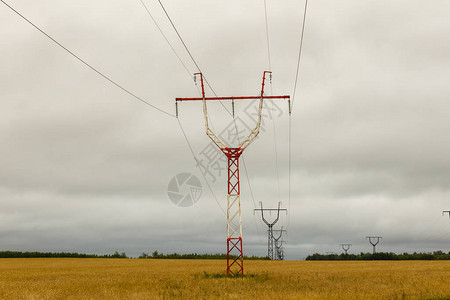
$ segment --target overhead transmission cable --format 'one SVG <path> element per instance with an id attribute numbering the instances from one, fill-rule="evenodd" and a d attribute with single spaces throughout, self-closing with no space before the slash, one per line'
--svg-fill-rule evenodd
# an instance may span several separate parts
<path id="1" fill-rule="evenodd" d="M 144 7 L 148 14 L 159 31 L 164 38 L 167 43 L 170 47 L 173 52 L 176 56 L 181 64 L 182 64 L 184 68 L 192 79 L 193 79 L 193 75 L 192 74 L 182 60 L 162 30 L 154 18 L 150 11 L 146 5 L 143 0 L 140 0 L 140 1 Z"/>
<path id="2" fill-rule="evenodd" d="M 164 6 L 160 0 L 158 0 L 158 1 L 166 16 L 171 24 L 173 28 L 183 45 L 199 72 L 203 73 L 202 72 L 199 66 L 191 53 L 172 20 Z M 256 204 L 251 186 L 246 166 L 244 157 L 242 157 L 244 168 L 249 186 L 250 188 L 252 200 L 255 206 L 256 206 Z M 206 78 L 205 74 L 203 74 L 203 77 L 208 86 L 216 97 L 217 97 L 217 95 L 215 91 L 210 84 Z M 235 120 L 233 116 L 233 118 L 233 122 L 235 129 L 236 135 L 238 139 L 238 140 L 240 144 L 237 125 Z M 223 101 L 219 101 L 223 108 L 227 111 L 229 115 L 234 116 L 233 115 L 226 107 L 222 102 Z M 202 171 L 201 172 L 204 177 L 206 182 L 206 178 L 204 175 Z M 188 141 L 186 135 L 185 136 L 187 141 Z M 209 182 L 208 185 L 209 187 Z"/>
<path id="3" fill-rule="evenodd" d="M 189 77 L 193 80 L 194 80 L 194 76 L 192 75 L 193 73 L 188 69 L 186 65 L 176 51 L 172 44 L 164 33 L 156 20 L 151 13 L 147 6 L 143 0 L 140 0 L 141 3 L 157 28 L 171 49 L 174 54 L 182 65 L 188 74 Z M 197 90 L 199 94 L 200 96 L 201 92 L 196 83 Z M 210 121 L 212 127 L 214 130 L 214 126 L 212 121 Z"/>
<path id="4" fill-rule="evenodd" d="M 305 0 L 305 2 L 303 18 L 301 33 L 300 43 L 298 56 L 297 63 L 296 73 L 293 92 L 292 101 L 290 109 L 292 112 L 293 104 L 294 106 L 295 97 L 297 86 L 299 71 L 300 64 L 302 51 L 303 43 L 304 32 L 305 28 L 306 18 L 307 8 L 308 0 Z"/>
<path id="5" fill-rule="evenodd" d="M 295 100 L 295 96 L 297 87 L 298 77 L 300 64 L 303 45 L 303 40 L 306 20 L 307 8 L 308 0 L 305 0 L 305 4 L 304 9 L 302 25 L 300 43 L 298 56 L 297 63 L 296 74 L 295 78 L 292 102 L 289 108 L 289 122 L 288 129 L 289 127 L 288 138 L 288 164 L 289 168 L 288 173 L 288 205 L 290 209 L 291 197 L 291 172 L 292 166 L 291 168 L 292 162 L 292 122 L 291 117 L 293 105 Z M 289 217 L 288 220 L 289 223 Z"/>
<path id="6" fill-rule="evenodd" d="M 176 116 L 152 104 L 130 91 L 113 80 L 98 70 L 90 64 L 63 45 L 23 15 L 3 0 L 0 0 L 1 2 L 24 20 L 64 50 L 86 66 L 111 83 L 122 90 L 138 100 L 151 107 L 163 113 L 172 117 L 176 117 Z M 185 132 L 180 121 L 178 120 L 179 125 L 182 132 L 198 166 L 198 160 L 195 155 Z M 223 208 L 218 201 L 209 183 L 206 179 L 204 174 L 201 172 L 215 200 L 221 209 L 224 214 L 225 212 Z M 189 72 L 185 65 L 179 57 L 159 27 L 156 22 L 154 22 L 166 40 L 169 44 L 176 55 L 187 71 Z M 149 11 L 143 2 L 141 1 L 151 18 L 155 21 Z M 193 59 L 193 58 L 186 46 L 183 41 L 183 43 L 191 57 Z M 214 94 L 214 91 L 208 83 Z M 196 65 L 198 69 L 198 66 L 193 60 Z M 163 4 L 159 1 L 161 5 Z M 181 38 L 177 32 L 178 36 Z M 170 19 L 171 18 L 166 14 Z"/>
<path id="7" fill-rule="evenodd" d="M 215 194 L 212 189 L 212 188 L 205 175 L 201 169 L 198 158 L 197 158 L 186 133 L 179 118 L 177 118 L 178 123 L 187 144 L 191 152 L 195 162 L 198 169 L 199 167 L 200 172 L 210 191 L 214 199 L 220 208 L 223 213 L 226 214 L 224 209 L 219 202 Z M 142 0 L 140 0 L 145 9 L 155 25 L 168 44 L 179 61 L 192 79 L 194 78 L 192 74 L 182 60 L 164 33 L 159 25 L 156 21 L 148 8 Z M 201 94 L 201 93 L 197 85 L 196 85 L 198 93 Z"/>
<path id="8" fill-rule="evenodd" d="M 19 16 L 48 38 L 75 58 L 89 68 L 108 81 L 131 96 L 149 106 L 163 113 L 172 117 L 176 117 L 176 116 L 150 103 L 132 92 L 116 82 L 106 75 L 101 72 L 83 59 L 70 50 L 64 46 L 51 36 L 39 27 L 32 22 L 19 12 L 4 1 L 0 0 L 3 4 L 9 8 Z"/>
<path id="9" fill-rule="evenodd" d="M 267 7 L 266 0 L 264 0 L 264 5 L 265 19 L 266 37 L 267 43 L 268 61 L 269 67 L 269 71 L 272 71 L 271 64 L 271 57 L 270 52 L 269 37 L 268 20 L 267 11 Z"/>
<path id="10" fill-rule="evenodd" d="M 280 201 L 280 180 L 279 173 L 278 156 L 277 143 L 276 134 L 275 117 L 273 114 L 272 116 L 273 133 L 274 143 L 275 164 L 277 179 L 277 193 L 278 201 Z M 268 61 L 269 71 L 272 71 L 271 62 L 270 42 L 269 35 L 269 29 L 267 9 L 267 1 L 265 0 L 264 1 L 265 24 L 266 34 L 267 49 L 268 57 Z M 270 80 L 270 85 L 271 95 L 273 95 L 273 89 L 272 80 Z M 274 112 L 274 102 L 272 99 L 271 103 L 271 107 L 272 113 Z"/>
<path id="11" fill-rule="evenodd" d="M 216 93 L 201 70 L 187 46 L 180 34 L 175 25 L 164 6 L 161 1 L 162 0 L 158 0 L 158 1 L 166 16 L 171 24 L 173 28 L 183 45 L 193 62 L 197 68 L 199 72 L 203 74 L 203 77 L 206 83 L 216 97 L 218 97 Z M 234 118 L 234 113 L 230 112 L 226 107 L 220 99 L 219 102 L 222 106 L 233 119 L 235 130 L 238 137 L 238 130 L 236 122 Z"/>
<path id="12" fill-rule="evenodd" d="M 8 4 L 2 0 L 0 0 L 1 2 L 34 27 L 40 32 L 78 60 L 87 66 L 101 76 L 130 95 L 151 107 L 170 116 L 175 117 L 176 116 L 165 111 L 144 100 L 120 85 L 99 71 L 91 65 L 71 51 L 56 40 L 24 16 Z M 195 155 L 185 132 L 179 120 L 178 121 L 179 125 L 190 149 L 193 154 L 194 158 L 198 166 L 198 161 Z M 219 206 L 223 213 L 225 213 L 223 208 L 218 201 L 208 182 L 205 177 L 205 182 L 206 182 L 215 200 Z M 180 60 L 181 64 L 183 62 Z M 203 177 L 205 175 L 202 173 Z"/>
<path id="13" fill-rule="evenodd" d="M 200 167 L 199 160 L 198 160 L 192 147 L 187 136 L 183 127 L 178 117 L 177 119 L 178 123 L 186 141 L 188 145 L 194 159 L 196 163 L 196 166 L 200 169 L 200 173 L 201 173 L 213 197 L 220 208 L 225 215 L 226 213 L 224 209 L 218 200 L 213 191 L 204 173 L 203 172 Z"/>
<path id="14" fill-rule="evenodd" d="M 217 94 L 208 81 L 205 75 L 202 71 L 187 46 L 176 27 L 169 15 L 163 4 L 162 4 L 161 0 L 158 0 L 159 3 L 164 12 L 167 17 L 173 28 L 180 40 L 187 52 L 190 57 L 197 68 L 199 72 L 203 74 L 203 78 L 208 86 L 217 98 Z M 230 116 L 232 116 L 232 114 L 226 107 L 223 103 L 223 102 L 219 100 L 219 101 L 223 108 L 227 111 Z"/>
<path id="15" fill-rule="evenodd" d="M 200 73 L 202 73 L 204 79 L 206 83 L 216 97 L 217 97 L 217 95 L 215 91 L 210 84 L 206 77 L 203 73 L 186 44 L 180 34 L 175 25 L 164 6 L 160 0 L 158 0 L 159 3 L 169 21 L 181 42 L 195 65 Z M 226 107 L 223 103 L 223 102 L 219 100 L 219 101 L 222 106 L 227 112 L 229 115 L 233 117 L 233 121 L 235 129 L 238 138 L 238 129 L 233 115 Z M 254 203 L 256 202 L 255 201 L 252 193 L 252 198 Z M 245 166 L 245 163 L 244 159 L 243 157 L 243 162 Z M 246 171 L 247 179 L 248 179 L 248 175 Z M 248 182 L 250 186 L 250 181 L 248 181 Z M 202 174 L 204 176 L 203 171 Z M 205 179 L 206 181 L 206 176 Z"/>
<path id="16" fill-rule="evenodd" d="M 188 137 L 182 125 L 181 121 L 177 118 L 178 123 L 182 132 L 186 142 L 192 154 L 197 167 L 199 168 L 200 172 L 210 191 L 214 199 L 224 214 L 226 214 L 225 210 L 223 209 L 213 191 L 211 186 L 201 168 L 199 161 L 196 156 L 194 152 Z M 180 62 L 191 78 L 193 78 L 192 74 L 182 60 L 156 21 L 148 8 L 142 0 L 140 1 L 156 26 Z M 167 12 L 161 2 L 159 1 L 160 4 L 171 24 L 189 55 L 199 71 L 201 71 L 198 65 L 183 40 Z M 214 94 L 216 93 L 214 91 L 207 81 L 208 86 L 210 87 Z M 196 83 L 197 90 L 200 95 L 200 91 Z M 212 121 L 210 121 L 212 126 L 213 126 Z M 202 77 L 206 80 L 205 76 Z"/>

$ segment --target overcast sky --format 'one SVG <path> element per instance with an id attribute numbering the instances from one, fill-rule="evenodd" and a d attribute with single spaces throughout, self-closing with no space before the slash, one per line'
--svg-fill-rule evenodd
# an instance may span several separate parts
<path id="1" fill-rule="evenodd" d="M 309 0 L 302 55 L 292 118 L 291 198 L 289 202 L 288 115 L 286 102 L 266 102 L 261 135 L 245 150 L 241 167 L 241 191 L 244 249 L 246 255 L 266 255 L 266 229 L 254 209 L 261 200 L 265 207 L 275 207 L 280 200 L 288 211 L 276 225 L 286 228 L 286 259 L 302 259 L 315 252 L 342 252 L 339 243 L 352 243 L 351 254 L 373 250 L 364 237 L 371 235 L 384 237 L 376 249 L 383 251 L 403 252 L 441 250 L 450 251 L 450 219 L 442 216 L 442 210 L 450 210 L 450 21 L 450 2 L 445 0 L 421 1 L 355 0 L 349 1 Z M 179 118 L 197 158 L 207 167 L 203 178 L 176 119 L 139 101 L 100 76 L 42 34 L 0 2 L 0 250 L 74 251 L 90 253 L 124 252 L 132 256 L 154 251 L 187 253 L 226 252 L 226 165 L 223 158 L 207 163 L 206 151 L 211 143 L 205 135 L 201 103 L 181 103 Z M 6 0 L 9 4 L 68 49 L 114 81 L 151 104 L 175 115 L 175 97 L 199 97 L 191 75 L 198 71 L 156 0 L 144 0 L 147 7 L 173 47 L 173 52 L 140 1 L 54 1 Z M 269 69 L 263 1 L 165 1 L 164 5 L 194 58 L 218 96 L 258 95 L 263 71 Z M 267 1 L 267 10 L 272 84 L 266 85 L 266 94 L 293 95 L 304 1 Z M 189 172 L 201 180 L 203 191 L 197 203 L 189 207 L 178 207 L 170 201 L 167 191 L 169 182 L 176 174 Z M 227 142 L 235 146 L 231 117 L 219 103 L 210 103 L 209 108 L 211 123 Z M 236 102 L 236 123 L 242 136 L 254 126 L 255 102 Z"/>

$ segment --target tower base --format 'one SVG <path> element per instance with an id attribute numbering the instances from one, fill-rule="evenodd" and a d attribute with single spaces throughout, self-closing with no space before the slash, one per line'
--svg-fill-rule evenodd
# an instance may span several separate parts
<path id="1" fill-rule="evenodd" d="M 243 257 L 242 238 L 241 237 L 237 238 L 228 238 L 227 241 L 227 276 L 244 276 L 243 262 L 244 263 Z"/>

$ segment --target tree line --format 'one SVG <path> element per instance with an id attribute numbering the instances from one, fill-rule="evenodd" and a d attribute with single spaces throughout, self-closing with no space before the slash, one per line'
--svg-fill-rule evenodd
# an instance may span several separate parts
<path id="1" fill-rule="evenodd" d="M 35 251 L 31 252 L 11 251 L 0 251 L 0 258 L 129 258 L 124 252 L 120 253 L 117 251 L 113 254 L 106 254 L 102 255 L 92 254 L 88 254 L 72 252 L 39 252 Z M 176 253 L 168 254 L 159 253 L 158 251 L 154 251 L 150 256 L 148 253 L 143 253 L 138 257 L 141 259 L 225 259 L 227 258 L 226 254 L 199 254 L 195 253 L 189 254 L 180 254 Z M 264 260 L 268 259 L 267 257 L 249 256 L 244 256 L 244 260 Z"/>
<path id="2" fill-rule="evenodd" d="M 143 253 L 138 257 L 141 259 L 226 259 L 228 255 L 224 254 L 199 254 L 195 253 L 187 254 L 180 254 L 176 253 L 166 254 L 160 253 L 156 250 L 150 255 L 147 253 Z M 245 256 L 244 254 L 244 259 L 247 260 L 267 260 L 268 258 L 269 257 L 249 256 Z"/>
<path id="3" fill-rule="evenodd" d="M 117 251 L 113 254 L 95 255 L 97 254 L 87 254 L 72 252 L 38 252 L 34 251 L 32 252 L 10 251 L 0 251 L 0 258 L 47 258 L 51 257 L 56 258 L 128 258 L 125 252 L 121 253 Z"/>
<path id="4" fill-rule="evenodd" d="M 441 251 L 435 251 L 433 252 L 419 253 L 415 252 L 411 254 L 409 253 L 396 254 L 392 252 L 365 253 L 355 254 L 320 254 L 316 253 L 307 257 L 306 260 L 312 261 L 327 260 L 325 261 L 354 260 L 450 260 L 450 252 L 446 253 Z"/>

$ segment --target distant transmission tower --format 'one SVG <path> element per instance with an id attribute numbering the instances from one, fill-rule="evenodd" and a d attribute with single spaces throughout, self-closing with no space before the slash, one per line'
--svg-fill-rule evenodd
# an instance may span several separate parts
<path id="1" fill-rule="evenodd" d="M 254 96 L 230 97 L 206 97 L 204 87 L 203 77 L 202 73 L 194 73 L 194 81 L 196 74 L 200 76 L 202 91 L 202 97 L 198 98 L 176 98 L 175 104 L 176 110 L 176 115 L 178 118 L 178 103 L 184 101 L 202 101 L 205 126 L 207 135 L 222 152 L 226 155 L 228 163 L 228 185 L 227 208 L 227 275 L 244 275 L 243 263 L 242 228 L 240 194 L 239 159 L 243 152 L 255 139 L 260 131 L 261 120 L 263 104 L 263 99 L 285 99 L 289 101 L 289 110 L 290 108 L 290 96 L 264 96 L 264 86 L 267 73 L 271 74 L 271 71 L 264 71 L 262 81 L 262 87 L 260 95 Z M 233 116 L 234 118 L 234 100 L 248 100 L 259 100 L 257 123 L 250 133 L 238 147 L 228 147 L 212 130 L 209 126 L 207 110 L 207 101 L 232 100 Z"/>
<path id="2" fill-rule="evenodd" d="M 275 259 L 278 260 L 283 260 L 284 258 L 284 250 L 282 246 L 283 241 L 280 241 L 281 238 L 283 234 L 283 232 L 288 232 L 282 228 L 284 227 L 281 227 L 281 230 L 272 230 L 272 237 L 274 241 L 275 249 Z M 276 232 L 277 233 L 279 233 L 278 237 L 275 237 Z"/>
<path id="3" fill-rule="evenodd" d="M 284 260 L 284 250 L 283 243 L 286 243 L 284 242 L 286 241 L 282 240 L 278 242 L 279 246 L 279 251 L 278 256 L 279 254 L 279 260 Z"/>
<path id="4" fill-rule="evenodd" d="M 345 255 L 349 254 L 347 252 L 350 248 L 352 245 L 353 244 L 340 244 L 342 248 L 345 252 Z"/>
<path id="5" fill-rule="evenodd" d="M 371 236 L 373 237 L 367 237 L 365 238 L 369 239 L 370 244 L 373 246 L 373 254 L 377 253 L 376 252 L 376 246 L 379 242 L 382 237 L 375 237 Z M 371 240 L 373 239 L 374 241 Z M 375 241 L 376 238 L 376 243 Z"/>
<path id="6" fill-rule="evenodd" d="M 268 258 L 270 259 L 274 259 L 273 252 L 273 227 L 277 222 L 279 219 L 280 211 L 287 211 L 287 209 L 284 209 L 280 208 L 281 204 L 281 202 L 278 203 L 278 208 L 263 208 L 262 202 L 260 202 L 260 208 L 256 209 L 254 209 L 254 213 L 256 211 L 261 211 L 261 215 L 264 222 L 268 227 Z M 277 216 L 275 220 L 270 223 L 268 222 L 264 216 L 264 211 L 269 211 L 269 212 L 273 211 L 277 211 Z"/>
<path id="7" fill-rule="evenodd" d="M 443 215 L 445 215 L 447 213 L 449 216 L 450 219 L 450 211 L 443 211 Z"/>

